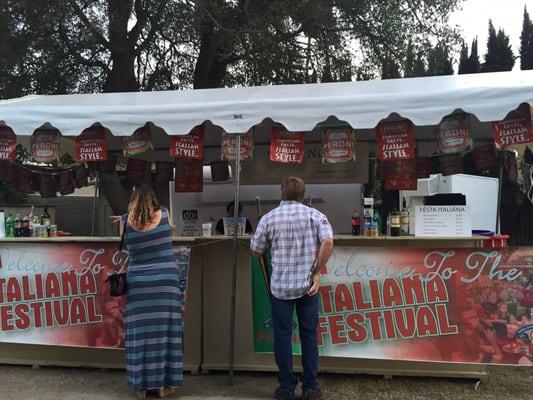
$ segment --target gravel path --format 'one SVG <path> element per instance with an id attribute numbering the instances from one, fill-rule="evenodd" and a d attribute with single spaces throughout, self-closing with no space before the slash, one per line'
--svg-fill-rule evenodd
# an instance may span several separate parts
<path id="1" fill-rule="evenodd" d="M 475 388 L 476 381 L 455 379 L 413 378 L 400 377 L 387 380 L 377 376 L 349 375 L 321 375 L 320 379 L 325 399 L 412 400 L 430 399 L 435 400 L 499 400 L 506 399 L 533 400 L 533 368 L 490 367 L 487 381 Z M 125 371 L 43 367 L 37 370 L 24 366 L 0 366 L 0 400 L 102 400 L 135 399 L 134 395 L 126 388 Z M 235 385 L 230 388 L 226 374 L 217 374 L 194 376 L 186 375 L 184 388 L 172 398 L 186 400 L 219 400 L 270 399 L 275 385 L 275 375 L 270 373 L 238 373 L 235 378 Z"/>

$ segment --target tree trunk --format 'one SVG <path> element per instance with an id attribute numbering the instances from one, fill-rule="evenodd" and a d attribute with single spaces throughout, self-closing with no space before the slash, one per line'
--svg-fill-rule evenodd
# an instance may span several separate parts
<path id="1" fill-rule="evenodd" d="M 132 11 L 133 0 L 109 0 L 108 4 L 109 26 L 109 38 L 111 54 L 112 68 L 110 73 L 107 77 L 103 90 L 105 92 L 122 92 L 135 91 L 139 90 L 139 84 L 135 72 L 135 53 L 134 45 L 128 39 L 128 24 Z"/>

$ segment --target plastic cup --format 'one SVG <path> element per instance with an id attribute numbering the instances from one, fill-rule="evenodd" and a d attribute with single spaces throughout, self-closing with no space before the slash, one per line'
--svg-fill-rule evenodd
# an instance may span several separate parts
<path id="1" fill-rule="evenodd" d="M 237 234 L 240 235 L 244 235 L 245 231 L 246 223 L 246 218 L 242 217 L 238 217 L 236 221 L 234 217 L 223 217 L 224 234 L 228 236 L 232 236 L 234 233 L 235 226 L 237 226 Z"/>
<path id="2" fill-rule="evenodd" d="M 212 223 L 203 223 L 202 226 L 202 232 L 204 237 L 211 237 L 212 235 Z"/>

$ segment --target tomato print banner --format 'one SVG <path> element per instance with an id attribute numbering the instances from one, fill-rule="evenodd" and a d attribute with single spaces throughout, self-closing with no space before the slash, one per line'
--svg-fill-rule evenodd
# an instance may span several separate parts
<path id="1" fill-rule="evenodd" d="M 469 115 L 465 113 L 460 114 L 455 114 L 444 117 L 436 130 L 437 151 L 444 154 L 465 152 L 472 148 L 472 141 L 470 133 L 470 122 Z"/>
<path id="2" fill-rule="evenodd" d="M 528 104 L 524 103 L 518 109 L 513 111 L 502 121 L 492 123 L 493 135 L 496 145 L 504 148 L 512 145 L 516 145 L 533 142 L 533 128 L 531 111 Z"/>
<path id="3" fill-rule="evenodd" d="M 83 163 L 101 161 L 107 160 L 107 145 L 105 128 L 101 127 L 93 127 L 85 130 L 75 139 L 75 155 L 74 157 L 76 162 Z"/>
<path id="4" fill-rule="evenodd" d="M 322 163 L 339 163 L 343 162 L 356 161 L 355 140 L 355 135 L 353 129 L 349 128 L 325 128 L 323 134 L 322 155 Z"/>
<path id="5" fill-rule="evenodd" d="M 175 186 L 175 192 L 203 192 L 203 164 L 202 160 L 182 159 L 176 159 L 175 166 L 175 176 L 174 180 Z"/>
<path id="6" fill-rule="evenodd" d="M 110 273 L 118 271 L 127 263 L 127 253 L 118 251 L 116 243 L 87 242 L 77 244 L 41 243 L 0 243 L 0 256 L 2 268 L 0 270 L 0 342 L 83 347 L 116 348 L 124 347 L 124 318 L 125 306 L 123 297 L 111 297 L 106 279 Z M 180 273 L 180 283 L 184 294 L 187 283 L 190 250 L 183 247 L 174 247 Z"/>
<path id="7" fill-rule="evenodd" d="M 411 159 L 415 157 L 416 152 L 413 134 L 413 128 L 412 123 L 408 120 L 404 120 L 400 121 L 380 123 L 376 128 L 377 144 L 377 153 L 378 159 L 383 161 Z"/>
<path id="8" fill-rule="evenodd" d="M 488 144 L 476 147 L 472 152 L 474 167 L 477 171 L 481 171 L 485 170 L 490 169 L 497 166 L 497 162 L 496 149 L 494 143 L 490 143 Z"/>
<path id="9" fill-rule="evenodd" d="M 533 247 L 494 249 L 475 248 L 435 249 L 409 248 L 368 248 L 339 246 L 335 248 L 326 269 L 322 271 L 319 304 L 319 326 L 317 332 L 320 356 L 416 361 L 456 362 L 474 364 L 496 364 L 533 365 Z M 273 336 L 270 304 L 263 271 L 258 260 L 253 258 L 252 265 L 254 335 L 255 353 L 273 352 Z M 293 333 L 293 352 L 301 355 L 298 333 Z M 297 326 L 296 317 L 292 325 Z"/>
<path id="10" fill-rule="evenodd" d="M 283 128 L 279 127 L 272 127 L 271 133 L 270 154 L 270 161 L 287 164 L 302 164 L 304 155 L 305 134 L 302 132 L 294 132 L 296 133 L 289 132 Z"/>
<path id="11" fill-rule="evenodd" d="M 16 160 L 16 153 L 17 139 L 15 134 L 11 128 L 3 126 L 0 126 L 0 160 Z"/>
<path id="12" fill-rule="evenodd" d="M 39 162 L 48 162 L 57 160 L 59 148 L 59 134 L 55 132 L 38 131 L 33 134 L 31 138 L 31 152 L 33 160 Z"/>
<path id="13" fill-rule="evenodd" d="M 410 159 L 408 160 L 400 160 L 383 162 L 383 166 L 385 178 L 385 189 L 390 190 L 417 190 L 417 163 L 416 159 Z"/>
<path id="14" fill-rule="evenodd" d="M 194 159 L 203 160 L 203 154 L 204 132 L 203 126 L 196 128 L 188 135 L 178 136 L 172 136 L 171 142 L 170 153 L 171 156 L 177 158 Z"/>

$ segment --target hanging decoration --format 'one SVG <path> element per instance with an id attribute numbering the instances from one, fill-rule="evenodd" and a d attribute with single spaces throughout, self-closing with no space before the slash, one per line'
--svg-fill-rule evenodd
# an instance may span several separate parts
<path id="1" fill-rule="evenodd" d="M 522 103 L 518 109 L 511 111 L 503 121 L 495 122 L 492 123 L 492 127 L 494 140 L 497 146 L 504 148 L 512 145 L 516 145 L 533 142 L 533 128 L 531 111 L 527 103 Z"/>
<path id="2" fill-rule="evenodd" d="M 42 198 L 50 198 L 57 197 L 57 184 L 55 175 L 49 174 L 38 174 L 39 187 L 39 191 Z"/>
<path id="3" fill-rule="evenodd" d="M 472 146 L 472 141 L 470 133 L 470 119 L 468 114 L 464 113 L 454 114 L 444 117 L 436 129 L 437 152 L 441 154 L 445 154 L 462 153 L 471 150 Z"/>
<path id="4" fill-rule="evenodd" d="M 339 163 L 343 162 L 356 161 L 356 153 L 355 148 L 356 142 L 354 130 L 349 127 L 342 127 L 340 128 L 326 128 L 323 130 L 322 159 L 322 163 Z"/>
<path id="5" fill-rule="evenodd" d="M 122 138 L 122 144 L 124 155 L 130 156 L 145 152 L 152 148 L 152 142 L 150 132 L 148 127 L 141 127 L 134 132 L 131 136 Z"/>
<path id="6" fill-rule="evenodd" d="M 145 179 L 147 166 L 147 161 L 139 159 L 128 158 L 127 167 L 127 175 L 130 179 L 135 180 L 141 181 Z"/>
<path id="7" fill-rule="evenodd" d="M 440 173 L 445 176 L 463 173 L 463 158 L 462 154 L 456 154 L 445 154 L 438 156 Z"/>
<path id="8" fill-rule="evenodd" d="M 60 194 L 64 196 L 72 193 L 75 191 L 76 183 L 74 171 L 70 170 L 71 171 L 66 171 L 58 175 L 58 187 Z"/>
<path id="9" fill-rule="evenodd" d="M 472 155 L 475 171 L 481 171 L 488 170 L 497 166 L 496 148 L 494 143 L 490 143 L 485 145 L 475 147 L 472 153 Z"/>
<path id="10" fill-rule="evenodd" d="M 213 182 L 228 181 L 229 179 L 229 165 L 227 161 L 214 161 L 210 163 L 211 174 L 211 178 Z"/>
<path id="11" fill-rule="evenodd" d="M 236 134 L 232 134 L 223 132 L 221 142 L 221 156 L 222 160 L 235 160 L 236 156 L 237 138 Z M 254 145 L 252 132 L 251 131 L 240 135 L 240 159 L 243 160 L 252 159 L 253 155 Z"/>
<path id="12" fill-rule="evenodd" d="M 39 189 L 39 181 L 38 176 L 35 172 L 28 168 L 26 168 L 17 164 L 13 164 L 13 176 L 16 190 L 22 193 L 31 194 L 37 192 Z"/>
<path id="13" fill-rule="evenodd" d="M 384 162 L 385 184 L 385 189 L 390 190 L 417 190 L 417 172 L 416 168 L 417 166 L 416 159 L 408 159 L 406 160 L 397 160 Z"/>
<path id="14" fill-rule="evenodd" d="M 203 163 L 201 160 L 187 159 L 176 159 L 175 166 L 175 176 L 174 180 L 175 184 L 175 192 L 203 192 Z"/>
<path id="15" fill-rule="evenodd" d="M 287 164 L 302 164 L 304 156 L 304 150 L 305 134 L 302 132 L 291 133 L 281 127 L 272 127 L 271 133 L 270 154 L 270 161 Z"/>
<path id="16" fill-rule="evenodd" d="M 60 138 L 58 132 L 41 131 L 37 131 L 32 135 L 31 140 L 31 152 L 33 160 L 37 162 L 49 162 L 56 161 L 58 156 L 59 144 Z"/>
<path id="17" fill-rule="evenodd" d="M 75 154 L 74 158 L 77 163 L 86 163 L 90 162 L 103 161 L 107 160 L 107 145 L 105 129 L 104 127 L 99 126 L 97 127 L 92 127 L 84 130 L 75 140 Z"/>
<path id="18" fill-rule="evenodd" d="M 168 182 L 173 180 L 174 178 L 174 167 L 173 163 L 167 162 L 156 162 L 156 167 L 154 179 L 157 182 Z"/>
<path id="19" fill-rule="evenodd" d="M 399 121 L 383 122 L 379 124 L 376 129 L 377 145 L 377 156 L 379 160 L 386 161 L 410 159 L 414 158 L 416 153 L 413 135 L 413 126 L 410 120 L 405 119 Z"/>
<path id="20" fill-rule="evenodd" d="M 431 159 L 428 157 L 417 157 L 416 160 L 417 178 L 420 179 L 425 178 L 429 178 L 429 177 L 431 173 Z"/>
<path id="21" fill-rule="evenodd" d="M 16 160 L 16 151 L 17 139 L 15 134 L 11 128 L 6 126 L 0 126 L 0 160 Z"/>
<path id="22" fill-rule="evenodd" d="M 199 126 L 192 130 L 188 135 L 176 136 L 172 136 L 171 142 L 170 153 L 171 156 L 177 158 L 193 159 L 202 160 L 203 158 L 204 132 L 204 126 Z"/>

